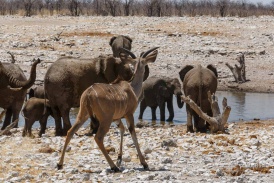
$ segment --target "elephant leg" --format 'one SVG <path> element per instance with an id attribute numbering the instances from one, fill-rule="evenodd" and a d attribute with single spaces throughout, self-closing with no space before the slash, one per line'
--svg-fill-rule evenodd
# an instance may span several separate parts
<path id="1" fill-rule="evenodd" d="M 194 132 L 193 128 L 192 119 L 192 111 L 189 105 L 187 103 L 186 107 L 187 117 L 187 132 L 189 132 L 193 133 Z"/>
<path id="2" fill-rule="evenodd" d="M 64 109 L 66 110 L 61 110 L 61 116 L 63 120 L 63 135 L 67 135 L 68 130 L 71 128 L 70 118 L 69 117 L 69 113 L 70 109 Z"/>
<path id="3" fill-rule="evenodd" d="M 91 119 L 90 124 L 90 128 L 89 132 L 84 135 L 91 136 L 92 136 L 92 135 L 97 133 L 99 125 L 99 121 L 95 118 L 94 117 L 90 117 L 90 121 Z"/>
<path id="4" fill-rule="evenodd" d="M 43 118 L 39 120 L 40 126 L 40 130 L 38 135 L 40 136 L 38 137 L 41 137 L 43 133 L 44 135 L 45 133 L 47 122 L 47 120 L 49 115 L 47 114 L 46 114 L 42 117 Z"/>
<path id="5" fill-rule="evenodd" d="M 25 137 L 27 132 L 28 121 L 29 120 L 25 119 L 25 124 L 23 129 L 22 136 Z"/>
<path id="6" fill-rule="evenodd" d="M 4 122 L 2 127 L 1 130 L 4 130 L 11 122 L 12 112 L 11 108 L 8 108 L 6 112 Z"/>
<path id="7" fill-rule="evenodd" d="M 34 138 L 34 135 L 32 133 L 32 127 L 35 121 L 35 120 L 28 119 L 27 122 L 28 120 L 27 125 L 28 123 L 27 128 L 27 136 L 33 138 Z"/>
<path id="8" fill-rule="evenodd" d="M 52 112 L 52 115 L 55 121 L 55 135 L 58 136 L 62 136 L 62 130 L 61 117 L 60 112 L 58 108 L 59 107 L 53 107 L 51 108 Z"/>
<path id="9" fill-rule="evenodd" d="M 165 121 L 165 102 L 163 102 L 159 105 L 160 111 L 160 121 Z"/>
<path id="10" fill-rule="evenodd" d="M 152 119 L 153 120 L 157 120 L 156 113 L 156 111 L 157 107 L 151 107 Z"/>
<path id="11" fill-rule="evenodd" d="M 194 132 L 199 132 L 199 124 L 200 118 L 196 113 L 193 115 L 194 121 Z"/>
<path id="12" fill-rule="evenodd" d="M 13 122 L 18 119 L 19 119 L 19 115 L 21 108 L 21 106 L 18 110 L 18 108 L 13 109 L 12 116 L 12 122 Z M 14 128 L 18 128 L 18 122 L 14 127 Z"/>
<path id="13" fill-rule="evenodd" d="M 167 101 L 167 108 L 169 112 L 169 118 L 165 121 L 173 121 L 174 115 L 173 100 L 172 96 L 171 99 L 170 97 Z"/>
<path id="14" fill-rule="evenodd" d="M 138 119 L 143 119 L 143 114 L 147 106 L 144 100 L 142 100 L 140 104 L 140 113 Z"/>

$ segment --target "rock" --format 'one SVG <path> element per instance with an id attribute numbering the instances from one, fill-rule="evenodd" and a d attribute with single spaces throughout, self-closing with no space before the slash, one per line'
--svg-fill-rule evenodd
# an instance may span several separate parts
<path id="1" fill-rule="evenodd" d="M 168 139 L 170 140 L 165 140 L 161 143 L 161 147 L 165 147 L 163 146 L 170 147 L 177 147 L 177 146 L 176 142 L 172 139 Z"/>
<path id="2" fill-rule="evenodd" d="M 161 163 L 166 164 L 172 163 L 172 159 L 169 157 L 165 157 L 161 159 Z"/>

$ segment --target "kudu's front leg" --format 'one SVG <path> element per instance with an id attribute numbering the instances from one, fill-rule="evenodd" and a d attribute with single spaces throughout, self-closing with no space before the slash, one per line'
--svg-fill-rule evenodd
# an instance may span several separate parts
<path id="1" fill-rule="evenodd" d="M 144 168 L 145 169 L 149 169 L 148 165 L 145 160 L 145 159 L 140 150 L 140 149 L 137 138 L 135 130 L 134 121 L 134 119 L 133 114 L 131 115 L 129 115 L 125 117 L 127 121 L 128 128 L 133 140 L 135 146 L 139 157 L 139 159 Z"/>

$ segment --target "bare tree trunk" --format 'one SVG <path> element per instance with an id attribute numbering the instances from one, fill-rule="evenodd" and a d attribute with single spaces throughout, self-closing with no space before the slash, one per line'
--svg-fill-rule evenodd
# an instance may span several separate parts
<path id="1" fill-rule="evenodd" d="M 226 65 L 231 71 L 234 77 L 236 82 L 238 83 L 242 83 L 246 82 L 246 78 L 245 61 L 244 54 L 241 55 L 237 57 L 237 61 L 238 61 L 240 65 L 239 67 L 236 63 L 235 66 L 236 67 L 233 67 L 227 63 L 226 64 Z"/>
<path id="2" fill-rule="evenodd" d="M 231 106 L 227 106 L 227 100 L 228 99 L 224 98 L 222 103 L 223 107 L 223 113 L 221 114 L 218 104 L 218 100 L 214 93 L 212 96 L 209 90 L 208 95 L 208 100 L 210 101 L 213 114 L 213 117 L 208 116 L 207 114 L 203 112 L 199 106 L 192 100 L 188 97 L 184 96 L 181 97 L 184 102 L 188 104 L 198 115 L 210 124 L 210 131 L 211 133 L 215 133 L 219 131 L 224 132 L 225 132 L 225 125 L 227 122 L 231 110 Z"/>

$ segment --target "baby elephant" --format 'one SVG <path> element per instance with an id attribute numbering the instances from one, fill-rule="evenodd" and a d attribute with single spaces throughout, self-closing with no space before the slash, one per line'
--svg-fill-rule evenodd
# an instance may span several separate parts
<path id="1" fill-rule="evenodd" d="M 177 78 L 159 77 L 154 76 L 149 78 L 143 83 L 143 98 L 141 101 L 140 106 L 140 110 L 139 119 L 142 119 L 144 111 L 148 105 L 151 109 L 152 115 L 152 120 L 156 120 L 156 109 L 159 105 L 160 111 L 160 120 L 163 121 L 172 121 L 174 117 L 173 99 L 173 95 L 175 95 L 177 99 L 177 104 L 179 108 L 182 108 L 184 103 L 181 100 L 181 96 L 182 94 L 181 89 L 181 85 L 178 79 Z M 169 118 L 165 120 L 165 106 L 167 103 L 167 108 L 169 112 Z"/>
<path id="2" fill-rule="evenodd" d="M 33 137 L 33 135 L 31 132 L 32 125 L 33 125 L 35 121 L 39 121 L 40 125 L 40 128 L 39 135 L 41 138 L 42 134 L 44 134 L 46 129 L 47 121 L 49 115 L 52 115 L 52 112 L 50 107 L 49 100 L 45 99 L 35 98 L 37 97 L 33 97 L 29 99 L 24 106 L 22 112 L 25 119 L 25 124 L 22 135 L 23 137 L 26 136 Z M 45 115 L 44 112 L 44 105 L 46 105 L 45 112 Z M 46 104 L 45 103 L 46 100 Z"/>

